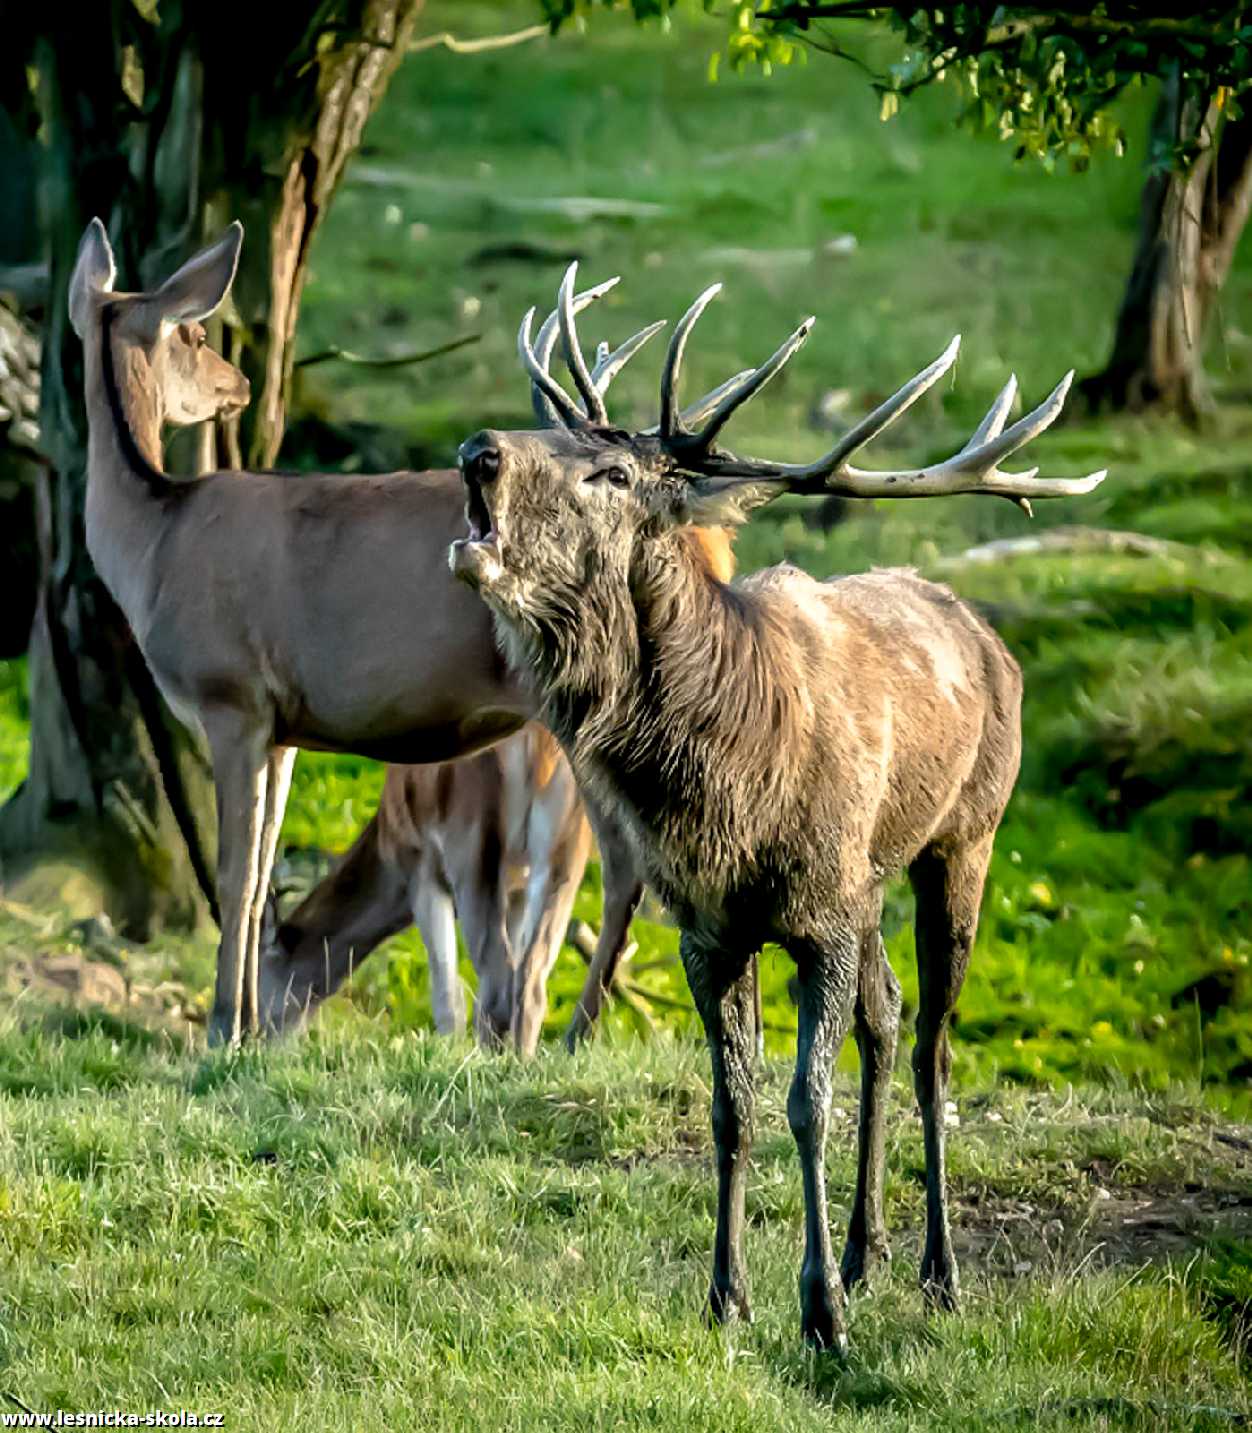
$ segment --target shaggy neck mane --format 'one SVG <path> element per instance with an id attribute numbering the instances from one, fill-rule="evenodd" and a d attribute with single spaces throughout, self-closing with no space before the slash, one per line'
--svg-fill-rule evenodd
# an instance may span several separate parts
<path id="1" fill-rule="evenodd" d="M 731 830 L 745 815 L 729 795 L 748 781 L 759 794 L 754 824 L 770 827 L 796 799 L 795 772 L 784 762 L 761 761 L 762 750 L 806 749 L 812 710 L 805 691 L 803 655 L 770 604 L 725 583 L 728 547 L 724 537 L 685 528 L 640 545 L 628 583 L 605 573 L 590 581 L 567 628 L 558 638 L 550 628 L 529 659 L 548 724 L 560 735 L 580 775 L 615 798 L 628 800 L 645 824 L 664 841 L 665 832 L 697 819 L 722 832 L 718 845 L 724 860 L 762 840 L 764 830 Z"/>

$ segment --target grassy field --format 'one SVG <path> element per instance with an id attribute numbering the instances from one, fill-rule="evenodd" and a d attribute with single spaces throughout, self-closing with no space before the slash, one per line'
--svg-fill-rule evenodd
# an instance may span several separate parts
<path id="1" fill-rule="evenodd" d="M 385 356 L 475 332 L 479 344 L 423 367 L 383 371 L 328 364 L 305 371 L 299 388 L 307 418 L 292 440 L 296 460 L 333 423 L 354 464 L 445 461 L 469 427 L 527 424 L 527 392 L 512 346 L 520 312 L 548 301 L 567 258 L 581 257 L 587 276 L 625 275 L 584 332 L 618 338 L 658 315 L 674 318 L 710 278 L 728 284 L 690 346 L 691 392 L 762 356 L 808 311 L 820 319 L 801 357 L 737 421 L 732 440 L 747 451 L 806 458 L 830 440 L 819 413 L 860 414 L 963 331 L 964 351 L 955 382 L 912 411 L 882 455 L 919 460 L 953 451 L 1011 369 L 1033 400 L 1070 366 L 1089 371 L 1101 362 L 1131 246 L 1140 170 L 1108 157 L 1081 178 L 1012 165 L 1007 147 L 954 131 L 950 94 L 925 95 L 885 126 L 857 72 L 817 58 L 793 72 L 706 84 L 706 62 L 720 29 L 693 12 L 666 36 L 606 15 L 588 33 L 480 56 L 418 53 L 399 72 L 317 246 L 302 332 L 306 352 L 338 345 Z M 1035 460 L 1062 474 L 1109 466 L 1112 477 L 1092 499 L 1041 506 L 1033 526 L 1012 506 L 964 499 L 861 506 L 829 535 L 806 525 L 799 503 L 767 509 L 738 540 L 743 569 L 787 558 L 820 575 L 911 562 L 982 602 L 1026 668 L 1025 767 L 993 864 L 982 933 L 960 1012 L 959 1062 L 966 1072 L 1033 1080 L 1131 1078 L 1155 1087 L 1185 1077 L 1245 1103 L 1252 1073 L 1252 881 L 1249 870 L 1252 691 L 1252 411 L 1246 404 L 1252 341 L 1242 330 L 1252 272 L 1245 260 L 1229 281 L 1210 367 L 1227 406 L 1201 437 L 1147 421 L 1074 421 L 1037 445 Z M 368 762 L 301 755 L 284 835 L 292 868 L 303 877 L 349 840 L 373 809 L 382 769 Z M 1077 522 L 1165 539 L 1156 554 L 1025 555 L 985 565 L 961 559 L 971 545 Z M 410 934 L 362 971 L 353 998 L 405 1029 L 429 1020 L 421 944 Z M 690 1027 L 673 930 L 640 920 L 634 985 L 656 996 L 653 1024 Z M 21 669 L 0 671 L 0 791 L 20 779 L 25 747 Z M 431 3 L 427 23 L 473 35 L 527 22 L 526 4 Z M 639 424 L 655 418 L 657 354 L 639 358 L 614 387 L 616 417 Z M 790 1048 L 787 960 L 766 958 L 769 1037 L 776 1052 Z M 902 894 L 889 908 L 889 948 L 912 995 L 911 938 Z M 552 1033 L 566 1020 L 583 971 L 570 951 L 553 977 Z M 648 1033 L 645 1016 L 621 1009 L 617 1025 Z M 593 875 L 578 914 L 598 918 Z"/>
<path id="2" fill-rule="evenodd" d="M 285 1049 L 207 1060 L 132 1017 L 88 1016 L 29 997 L 0 1019 L 0 1391 L 33 1410 L 180 1407 L 225 1413 L 232 1429 L 710 1429 L 1228 1429 L 1252 1420 L 1247 1340 L 1252 1332 L 1252 1128 L 1218 1120 L 1193 1091 L 1031 1093 L 1006 1087 L 961 1092 L 952 1110 L 952 1176 L 966 1299 L 959 1316 L 926 1318 L 914 1283 L 923 1205 L 920 1127 L 900 1084 L 888 1147 L 888 1206 L 895 1260 L 889 1276 L 851 1301 L 851 1360 L 814 1359 L 799 1346 L 796 1285 L 802 1216 L 799 1177 L 783 1110 L 788 1072 L 775 1060 L 762 1079 L 757 1152 L 748 1188 L 748 1256 L 757 1323 L 712 1333 L 701 1324 L 714 1209 L 705 1054 L 692 1041 L 612 1039 L 572 1060 L 554 1050 L 525 1065 L 413 1032 L 394 1035 L 356 1020 Z M 843 1221 L 854 1172 L 855 1089 L 841 1076 L 835 1094 L 830 1171 L 834 1219 Z"/>
<path id="3" fill-rule="evenodd" d="M 1112 471 L 1097 496 L 1022 514 L 974 499 L 862 506 L 827 533 L 796 503 L 769 508 L 738 540 L 744 570 L 787 558 L 820 575 L 911 562 L 983 605 L 1026 669 L 1025 764 L 992 867 L 981 932 L 957 1019 L 952 1168 L 968 1297 L 958 1318 L 927 1320 L 913 1285 L 922 1211 L 920 1130 L 901 1074 L 888 1154 L 895 1268 L 882 1287 L 852 1302 L 852 1362 L 813 1361 L 797 1345 L 800 1179 L 782 1111 L 794 1022 L 782 953 L 764 959 L 769 1055 L 749 1202 L 756 1326 L 711 1334 L 699 1322 L 713 1234 L 707 1064 L 664 918 L 638 920 L 631 980 L 643 1003 L 611 1014 L 603 1044 L 571 1061 L 551 1048 L 529 1067 L 431 1039 L 423 953 L 409 934 L 367 964 L 307 1042 L 226 1062 L 197 1049 L 213 951 L 201 940 L 132 948 L 68 914 L 0 909 L 0 1393 L 31 1406 L 221 1409 L 235 1428 L 1061 1428 L 1225 1428 L 1248 1425 L 1252 1202 L 1252 815 L 1252 337 L 1252 258 L 1228 284 L 1210 366 L 1224 407 L 1202 435 L 1143 420 L 1074 420 L 1036 446 L 1048 472 Z M 861 76 L 820 59 L 775 78 L 704 80 L 720 27 L 692 11 L 665 36 L 606 15 L 588 33 L 476 57 L 425 51 L 403 65 L 315 250 L 301 342 L 387 356 L 478 333 L 480 342 L 436 363 L 388 372 L 328 364 L 303 371 L 292 462 L 338 447 L 346 467 L 446 461 L 470 428 L 530 421 L 512 337 L 524 308 L 548 302 L 569 256 L 591 277 L 625 276 L 585 334 L 619 338 L 725 279 L 688 352 L 693 394 L 763 355 L 809 311 L 820 323 L 787 374 L 738 419 L 731 442 L 746 451 L 803 459 L 963 332 L 956 381 L 915 408 L 878 457 L 924 461 L 958 447 L 1011 369 L 1032 401 L 1067 370 L 1099 367 L 1131 250 L 1140 170 L 1108 159 L 1078 178 L 1013 167 L 1006 147 L 953 132 L 951 96 L 926 95 L 885 126 Z M 362 761 L 301 756 L 285 832 L 285 875 L 307 880 L 371 814 L 382 770 Z M 1147 552 L 1030 553 L 978 562 L 971 547 L 1086 524 L 1161 540 Z M 21 779 L 25 758 L 25 672 L 0 663 L 0 797 Z M 429 0 L 423 27 L 473 35 L 530 23 L 529 6 Z M 829 1187 L 841 1218 L 853 1183 L 854 1052 L 839 1073 Z M 619 422 L 654 421 L 659 353 L 640 357 L 613 390 Z M 892 892 L 887 943 L 910 1002 L 916 997 L 908 901 Z M 553 978 L 552 1034 L 567 1019 L 583 965 L 567 950 Z M 577 914 L 599 919 L 594 869 Z"/>

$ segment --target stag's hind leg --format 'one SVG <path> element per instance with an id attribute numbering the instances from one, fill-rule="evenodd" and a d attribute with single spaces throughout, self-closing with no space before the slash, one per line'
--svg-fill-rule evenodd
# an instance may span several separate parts
<path id="1" fill-rule="evenodd" d="M 900 989 L 886 955 L 880 931 L 876 925 L 861 937 L 858 986 L 854 1017 L 861 1068 L 861 1094 L 858 1140 L 858 1169 L 856 1190 L 842 1265 L 844 1289 L 849 1289 L 890 1258 L 884 1214 L 884 1164 L 887 1106 L 896 1053 L 901 1002 Z"/>
<path id="2" fill-rule="evenodd" d="M 944 1309 L 955 1309 L 959 1295 L 959 1278 L 951 1240 L 947 1208 L 944 1110 L 950 1066 L 948 1025 L 963 982 L 976 933 L 981 899 L 994 836 L 994 832 L 971 844 L 927 849 L 915 860 L 909 872 L 916 899 L 915 925 L 919 976 L 919 1009 L 913 1058 L 915 1089 L 921 1112 L 926 1159 L 927 1227 L 919 1281 L 929 1301 Z"/>
<path id="3" fill-rule="evenodd" d="M 803 1338 L 818 1348 L 845 1351 L 847 1346 L 843 1289 L 830 1244 L 824 1167 L 834 1061 L 845 1037 L 852 1014 L 857 978 L 858 949 L 852 930 L 820 943 L 798 943 L 789 950 L 796 962 L 799 981 L 798 1043 L 795 1073 L 788 1098 L 788 1117 L 801 1162 L 805 1201 L 805 1249 L 800 1282 Z"/>

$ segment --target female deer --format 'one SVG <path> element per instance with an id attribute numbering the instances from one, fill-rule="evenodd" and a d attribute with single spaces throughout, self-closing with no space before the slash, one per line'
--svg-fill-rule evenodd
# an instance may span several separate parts
<path id="1" fill-rule="evenodd" d="M 124 614 L 164 696 L 180 719 L 203 732 L 211 749 L 218 810 L 218 892 L 222 932 L 209 1038 L 235 1045 L 244 1031 L 277 1025 L 323 991 L 300 982 L 279 948 L 263 967 L 258 959 L 261 919 L 296 748 L 352 752 L 388 761 L 437 762 L 473 752 L 518 729 L 532 713 L 532 702 L 503 663 L 482 605 L 450 579 L 443 558 L 463 519 L 463 495 L 455 472 L 370 475 L 219 473 L 182 483 L 162 471 L 163 425 L 189 424 L 243 408 L 250 397 L 245 376 L 206 345 L 202 322 L 224 302 L 233 281 L 243 231 L 237 223 L 150 294 L 114 292 L 114 258 L 102 223 L 94 219 L 83 235 L 69 291 L 70 320 L 84 344 L 86 404 L 89 428 L 86 540 L 94 564 Z M 625 919 L 606 919 L 588 987 L 589 1008 L 610 982 L 640 890 L 619 834 L 593 805 L 588 809 L 604 857 L 606 898 Z M 595 376 L 601 390 L 658 326 L 654 325 L 602 358 Z M 550 347 L 558 323 L 554 314 L 538 343 Z M 577 308 L 603 289 L 576 297 Z"/>
<path id="2" fill-rule="evenodd" d="M 576 338 L 571 266 L 557 305 L 566 359 L 586 408 L 579 408 L 533 354 L 529 313 L 518 337 L 522 358 L 553 426 L 539 432 L 478 432 L 460 448 L 471 531 L 450 550 L 452 569 L 485 597 L 506 652 L 528 677 L 543 719 L 563 744 L 580 784 L 614 809 L 646 875 L 681 924 L 683 964 L 712 1049 L 719 1198 L 710 1312 L 718 1320 L 750 1311 L 741 1250 L 745 1176 L 753 1116 L 751 957 L 768 940 L 784 945 L 799 968 L 799 1046 L 788 1110 L 802 1165 L 807 1213 L 801 1301 L 803 1336 L 820 1347 L 844 1347 L 843 1287 L 830 1255 L 823 1166 L 833 1059 L 853 1019 L 863 1066 L 858 1181 L 842 1275 L 850 1285 L 887 1249 L 882 1204 L 883 1122 L 900 1002 L 878 931 L 885 877 L 907 866 L 916 894 L 920 1000 L 914 1073 L 924 1126 L 928 1201 L 922 1284 L 942 1305 L 956 1302 L 957 1278 L 946 1213 L 943 1110 L 948 1064 L 946 1028 L 969 958 L 992 841 L 1019 768 L 1020 673 L 996 634 L 949 591 L 898 570 L 821 583 L 783 566 L 728 586 L 707 571 L 684 536 L 686 523 L 741 521 L 750 508 L 786 491 L 898 497 L 976 491 L 1025 500 L 1089 491 L 1104 475 L 1053 482 L 1001 472 L 996 465 L 1047 426 L 1061 409 L 1069 378 L 1038 409 L 1004 431 L 1016 384 L 1010 381 L 969 443 L 950 461 L 916 471 L 869 474 L 846 461 L 951 367 L 956 343 L 814 464 L 794 467 L 733 457 L 714 442 L 731 413 L 776 373 L 808 334 L 809 320 L 761 367 L 734 380 L 698 432 L 676 406 L 682 355 L 691 326 L 717 290 L 707 290 L 676 327 L 664 367 L 659 430 L 632 434 L 611 427 Z"/>

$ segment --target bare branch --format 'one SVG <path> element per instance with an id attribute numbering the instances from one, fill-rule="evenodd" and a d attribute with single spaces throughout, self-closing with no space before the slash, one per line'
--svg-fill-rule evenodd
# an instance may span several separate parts
<path id="1" fill-rule="evenodd" d="M 409 47 L 409 53 L 415 53 L 442 46 L 455 54 L 473 54 L 509 48 L 551 34 L 547 24 L 538 24 L 513 32 L 467 40 L 460 39 L 447 31 L 423 37 L 412 42 Z"/>

